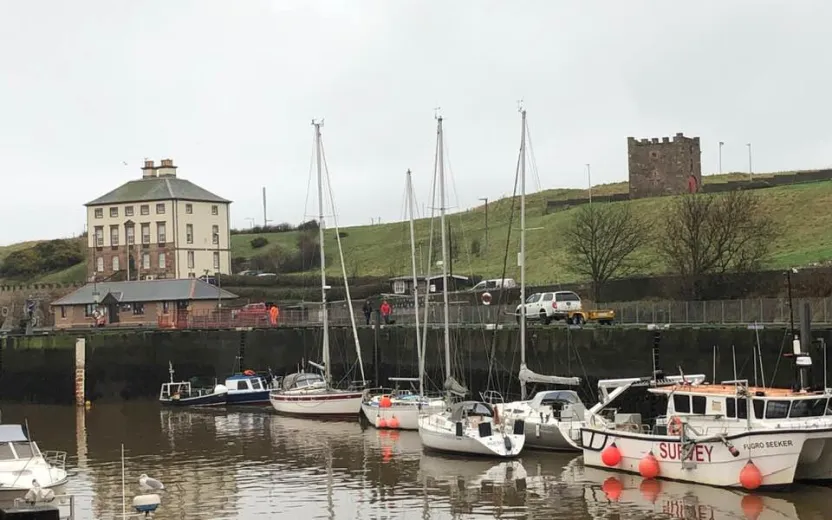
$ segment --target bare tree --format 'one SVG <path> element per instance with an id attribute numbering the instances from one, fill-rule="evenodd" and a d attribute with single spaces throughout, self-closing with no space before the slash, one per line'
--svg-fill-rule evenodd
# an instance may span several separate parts
<path id="1" fill-rule="evenodd" d="M 769 256 L 771 243 L 777 232 L 774 220 L 768 215 L 759 197 L 750 191 L 735 190 L 719 194 L 686 194 L 673 201 L 667 215 L 664 234 L 659 243 L 659 250 L 672 271 L 691 281 L 702 275 L 752 271 L 759 269 L 762 263 Z"/>
<path id="2" fill-rule="evenodd" d="M 593 283 L 593 295 L 596 302 L 601 301 L 601 288 L 608 280 L 630 274 L 639 267 L 634 258 L 634 254 L 645 244 L 647 235 L 642 221 L 630 211 L 629 204 L 586 204 L 578 209 L 566 234 L 567 251 L 574 259 L 573 270 L 589 278 Z"/>

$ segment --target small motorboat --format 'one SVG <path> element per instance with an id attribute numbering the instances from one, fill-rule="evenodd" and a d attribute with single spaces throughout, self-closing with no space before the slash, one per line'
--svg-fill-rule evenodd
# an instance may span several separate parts
<path id="1" fill-rule="evenodd" d="M 203 388 L 193 388 L 191 382 L 185 381 L 174 381 L 174 370 L 172 364 L 169 362 L 170 381 L 161 385 L 159 400 L 163 405 L 170 406 L 185 406 L 194 407 L 223 406 L 227 403 L 228 389 L 226 386 L 218 384 L 213 387 Z"/>
<path id="2" fill-rule="evenodd" d="M 22 425 L 12 424 L 0 425 L 0 496 L 5 500 L 10 499 L 9 494 L 22 496 L 32 488 L 37 482 L 37 487 L 44 490 L 55 488 L 67 483 L 67 473 L 65 469 L 66 452 L 56 451 L 41 451 L 35 442 L 30 440 L 28 433 Z"/>
<path id="3" fill-rule="evenodd" d="M 224 385 L 228 390 L 226 404 L 234 405 L 269 404 L 269 393 L 271 389 L 274 378 L 261 376 L 252 370 L 246 370 L 242 373 L 233 375 L 227 378 Z"/>

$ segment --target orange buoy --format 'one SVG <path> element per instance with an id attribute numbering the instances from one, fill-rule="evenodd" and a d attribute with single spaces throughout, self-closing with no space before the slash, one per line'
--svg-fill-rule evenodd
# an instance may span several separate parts
<path id="1" fill-rule="evenodd" d="M 379 400 L 379 406 L 382 408 L 388 408 L 392 406 L 392 404 L 391 400 L 389 396 L 383 395 Z"/>
<path id="2" fill-rule="evenodd" d="M 614 442 L 602 451 L 601 456 L 602 461 L 605 465 L 610 467 L 618 465 L 620 462 L 622 457 L 620 451 Z"/>
<path id="3" fill-rule="evenodd" d="M 601 487 L 607 498 L 613 501 L 618 501 L 623 490 L 623 486 L 617 478 L 613 477 L 608 477 L 603 483 Z"/>
<path id="4" fill-rule="evenodd" d="M 745 516 L 749 520 L 756 520 L 764 510 L 763 498 L 758 495 L 748 495 L 744 496 L 741 502 L 741 507 Z"/>
<path id="5" fill-rule="evenodd" d="M 745 489 L 752 490 L 757 489 L 762 483 L 763 476 L 755 464 L 749 460 L 740 472 L 739 479 L 740 483 Z"/>
<path id="6" fill-rule="evenodd" d="M 378 417 L 376 421 L 376 427 L 380 429 L 388 427 L 387 426 L 387 421 L 386 419 L 382 417 Z"/>
<path id="7" fill-rule="evenodd" d="M 661 481 L 655 479 L 649 478 L 651 479 L 644 479 L 641 483 L 639 487 L 640 492 L 645 499 L 651 503 L 655 503 L 658 497 L 661 492 Z"/>
<path id="8" fill-rule="evenodd" d="M 390 428 L 395 429 L 399 428 L 400 424 L 397 418 L 395 416 L 393 417 L 387 421 L 387 426 Z"/>
<path id="9" fill-rule="evenodd" d="M 655 479 L 659 474 L 660 470 L 658 461 L 652 453 L 652 450 L 640 460 L 638 468 L 640 475 L 646 479 Z"/>

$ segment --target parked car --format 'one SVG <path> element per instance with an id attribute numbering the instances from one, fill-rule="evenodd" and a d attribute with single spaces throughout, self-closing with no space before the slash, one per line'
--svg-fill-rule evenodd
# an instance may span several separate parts
<path id="1" fill-rule="evenodd" d="M 278 274 L 267 272 L 262 272 L 257 274 L 257 277 L 276 277 L 277 275 Z"/>
<path id="2" fill-rule="evenodd" d="M 238 276 L 255 276 L 259 275 L 262 271 L 256 270 L 246 269 L 248 270 L 244 270 L 237 273 Z"/>
<path id="3" fill-rule="evenodd" d="M 580 297 L 574 292 L 570 291 L 557 291 L 553 292 L 534 293 L 527 298 L 525 304 L 527 320 L 539 320 L 546 324 L 559 320 L 568 318 L 571 312 L 582 310 L 582 305 Z M 522 304 L 519 304 L 515 311 L 517 322 L 520 320 Z"/>
<path id="4" fill-rule="evenodd" d="M 515 288 L 517 285 L 515 279 L 506 278 L 504 279 L 490 279 L 481 281 L 470 290 L 475 291 L 484 291 L 498 289 L 508 289 Z"/>

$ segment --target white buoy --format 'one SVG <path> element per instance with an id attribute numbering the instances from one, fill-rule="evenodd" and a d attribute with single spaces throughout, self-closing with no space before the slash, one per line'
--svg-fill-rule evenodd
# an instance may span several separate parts
<path id="1" fill-rule="evenodd" d="M 155 512 L 161 503 L 161 497 L 157 494 L 146 494 L 134 497 L 132 504 L 134 509 L 140 513 L 144 513 L 146 517 L 151 513 Z"/>

